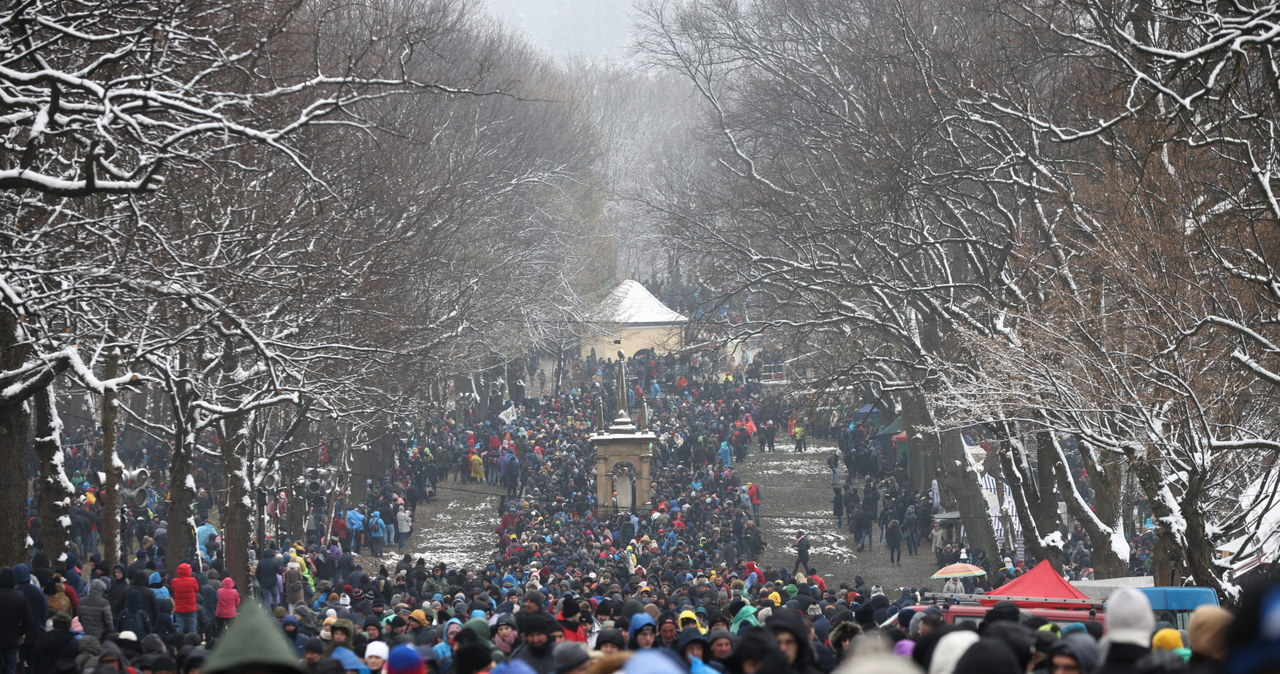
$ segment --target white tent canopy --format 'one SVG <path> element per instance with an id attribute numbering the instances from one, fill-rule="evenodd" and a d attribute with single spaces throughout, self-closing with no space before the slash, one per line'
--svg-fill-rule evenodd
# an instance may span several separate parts
<path id="1" fill-rule="evenodd" d="M 650 348 L 659 354 L 681 349 L 683 329 L 688 322 L 686 317 L 668 308 L 637 281 L 627 279 L 615 287 L 590 315 L 589 322 L 580 336 L 583 353 L 590 351 L 601 357 L 612 357 L 619 349 L 630 355 Z"/>
<path id="2" fill-rule="evenodd" d="M 639 282 L 632 280 L 625 280 L 616 287 L 598 306 L 591 316 L 593 322 L 633 325 L 648 325 L 681 324 L 686 323 L 688 318 L 670 309 L 654 296 Z"/>

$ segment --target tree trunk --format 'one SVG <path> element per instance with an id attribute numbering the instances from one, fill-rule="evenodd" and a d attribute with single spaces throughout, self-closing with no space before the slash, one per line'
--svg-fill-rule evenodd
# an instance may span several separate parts
<path id="1" fill-rule="evenodd" d="M 1094 512 L 1102 522 L 1108 524 L 1111 530 L 1108 535 L 1123 535 L 1124 527 L 1123 487 L 1125 479 L 1124 462 L 1118 459 L 1108 466 L 1099 461 L 1099 455 L 1083 442 L 1079 442 L 1080 454 L 1094 491 Z M 1097 551 L 1099 546 L 1095 543 L 1094 548 L 1093 561 L 1098 577 L 1118 577 L 1128 575 L 1128 558 L 1119 556 L 1110 545 L 1104 546 L 1104 553 L 1100 558 Z"/>
<path id="2" fill-rule="evenodd" d="M 22 403 L 0 405 L 0 462 L 10 469 L 0 471 L 0 522 L 5 522 L 6 526 L 0 526 L 0 565 L 10 566 L 28 561 L 26 550 L 26 498 L 28 491 L 26 451 L 29 417 Z"/>
<path id="3" fill-rule="evenodd" d="M 941 435 L 931 432 L 920 432 L 912 438 L 913 448 L 919 441 L 920 451 L 937 457 L 941 470 L 938 477 L 945 499 L 956 504 L 970 545 L 980 547 L 992 556 L 998 550 L 986 500 L 982 494 L 979 477 L 970 466 L 971 461 L 966 454 L 961 434 L 957 431 L 946 431 Z M 923 397 L 917 393 L 904 396 L 903 411 L 903 428 L 919 429 L 932 428 L 936 425 Z"/>
<path id="4" fill-rule="evenodd" d="M 1069 513 L 1080 522 L 1093 545 L 1092 560 L 1097 578 L 1113 578 L 1127 575 L 1128 560 L 1119 556 L 1111 542 L 1118 522 L 1118 518 L 1110 523 L 1101 519 L 1101 513 L 1093 511 L 1078 491 L 1062 448 L 1054 442 L 1054 451 L 1057 458 L 1055 465 L 1055 473 L 1060 491 L 1064 494 L 1065 502 Z M 1112 504 L 1111 508 L 1118 509 L 1120 504 Z M 1102 499 L 1095 497 L 1095 504 Z M 1086 470 L 1089 463 L 1086 458 Z"/>
<path id="5" fill-rule="evenodd" d="M 102 534 L 103 556 L 108 568 L 120 561 L 125 561 L 120 543 L 120 528 L 119 511 L 121 506 L 119 488 L 122 478 L 122 466 L 116 452 L 117 421 L 118 417 L 118 393 L 109 389 L 105 394 L 101 411 L 101 422 L 103 430 L 103 461 L 105 478 L 99 500 L 99 507 L 102 515 L 103 529 Z M 120 354 L 114 350 L 107 355 L 104 365 L 104 378 L 110 380 L 119 376 Z"/>
<path id="6" fill-rule="evenodd" d="M 55 386 L 52 382 L 34 396 L 36 435 L 34 447 L 38 461 L 39 471 L 37 505 L 41 523 L 39 547 L 52 563 L 64 559 L 70 538 L 70 521 L 69 514 L 75 495 L 75 489 L 65 474 L 64 459 L 61 446 L 62 424 L 56 408 Z"/>
<path id="7" fill-rule="evenodd" d="M 246 451 L 228 450 L 228 446 L 245 444 L 244 437 L 237 432 L 239 426 L 228 419 L 225 423 L 228 434 L 224 440 L 223 464 L 227 490 L 223 508 L 224 558 L 226 571 L 231 575 L 242 596 L 248 596 L 250 586 L 248 551 L 252 525 L 252 515 L 256 510 L 256 500 L 246 484 L 249 478 L 246 471 Z"/>
<path id="8" fill-rule="evenodd" d="M 26 562 L 26 498 L 28 493 L 27 474 L 27 450 L 29 414 L 21 398 L 0 400 L 0 464 L 7 468 L 0 472 L 0 519 L 5 525 L 0 527 L 0 566 Z M 14 371 L 23 364 L 29 353 L 29 348 L 17 338 L 19 327 L 14 309 L 6 303 L 0 310 L 0 371 Z"/>
<path id="9" fill-rule="evenodd" d="M 1156 538 L 1152 552 L 1153 580 L 1157 586 L 1178 584 L 1186 568 L 1186 563 L 1180 552 L 1184 542 L 1166 523 L 1165 518 L 1172 518 L 1177 514 L 1172 511 L 1162 492 L 1166 488 L 1165 480 L 1157 463 L 1156 449 L 1152 449 L 1146 457 L 1131 455 L 1131 467 L 1139 484 L 1147 496 L 1153 519 L 1156 523 Z M 1221 587 L 1215 573 L 1207 576 L 1196 576 L 1197 584 L 1212 588 L 1221 594 Z"/>
<path id="10" fill-rule="evenodd" d="M 189 403 L 192 397 L 189 391 L 182 391 L 178 394 L 182 400 L 174 403 L 175 430 L 173 459 L 171 464 L 169 487 L 169 526 L 165 553 L 172 560 L 194 560 L 195 541 L 194 530 L 196 525 L 192 507 L 195 500 L 195 490 L 188 485 L 188 478 L 191 474 L 196 443 L 195 423 Z"/>
<path id="11" fill-rule="evenodd" d="M 1030 472 L 1030 466 L 1025 457 L 1026 448 L 1021 446 L 1019 441 L 1006 434 L 1004 445 L 999 452 L 1003 474 L 1013 496 L 1015 512 L 1023 531 L 1023 538 L 1029 557 L 1036 559 L 1049 559 L 1056 569 L 1060 567 L 1062 547 L 1044 544 L 1045 539 L 1057 530 L 1057 500 L 1054 493 L 1052 480 L 1037 485 L 1027 477 Z M 1041 432 L 1037 437 L 1037 450 L 1043 441 Z"/>
<path id="12" fill-rule="evenodd" d="M 950 493 L 959 510 L 969 544 L 985 550 L 990 557 L 998 551 L 988 505 L 980 486 L 980 478 L 967 455 L 959 429 L 942 433 L 938 453 L 944 477 L 942 483 L 944 492 Z"/>

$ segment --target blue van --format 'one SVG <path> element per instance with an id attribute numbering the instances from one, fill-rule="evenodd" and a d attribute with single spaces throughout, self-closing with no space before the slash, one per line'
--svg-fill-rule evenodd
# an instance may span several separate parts
<path id="1" fill-rule="evenodd" d="M 1140 587 L 1136 588 L 1147 596 L 1157 620 L 1169 620 L 1170 616 L 1176 629 L 1186 629 L 1191 613 L 1201 605 L 1220 605 L 1217 594 L 1211 589 L 1202 587 L 1170 586 L 1162 587 Z"/>

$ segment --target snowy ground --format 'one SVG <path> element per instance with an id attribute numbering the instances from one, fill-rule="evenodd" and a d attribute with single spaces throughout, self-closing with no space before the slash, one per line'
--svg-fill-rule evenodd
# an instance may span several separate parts
<path id="1" fill-rule="evenodd" d="M 795 557 L 791 546 L 796 530 L 806 530 L 811 540 L 810 562 L 830 585 L 853 580 L 855 575 L 862 575 L 868 582 L 881 584 L 888 588 L 929 586 L 940 590 L 940 582 L 927 578 L 936 570 L 933 555 L 925 550 L 918 556 L 903 555 L 903 567 L 889 565 L 888 551 L 879 543 L 859 553 L 847 529 L 838 529 L 833 515 L 831 481 L 826 459 L 835 449 L 833 445 L 813 442 L 805 453 L 794 453 L 791 444 L 779 442 L 776 452 L 763 454 L 753 451 L 738 469 L 744 480 L 759 483 L 763 489 L 762 526 L 768 546 L 762 560 L 776 567 L 793 568 Z M 843 465 L 838 479 L 844 480 Z M 855 484 L 861 487 L 862 480 L 855 479 Z"/>
<path id="2" fill-rule="evenodd" d="M 414 530 L 404 552 L 416 557 L 425 557 L 429 567 L 441 561 L 450 567 L 475 568 L 488 564 L 495 544 L 495 531 L 498 521 L 496 510 L 497 500 L 503 492 L 501 488 L 484 485 L 466 484 L 448 481 L 438 489 L 439 497 L 430 505 L 419 505 Z M 382 561 L 391 569 L 403 555 L 393 545 L 386 547 Z M 376 569 L 378 562 L 370 555 L 358 555 L 359 562 L 367 569 Z"/>

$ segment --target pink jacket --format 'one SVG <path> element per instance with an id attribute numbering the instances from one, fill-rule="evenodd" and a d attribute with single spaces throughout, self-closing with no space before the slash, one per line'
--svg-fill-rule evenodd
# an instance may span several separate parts
<path id="1" fill-rule="evenodd" d="M 237 608 L 241 602 L 241 598 L 238 592 L 235 588 L 234 581 L 229 577 L 222 579 L 222 587 L 217 592 L 218 599 L 215 611 L 215 617 L 220 618 L 234 618 L 237 614 Z"/>

